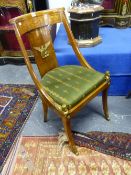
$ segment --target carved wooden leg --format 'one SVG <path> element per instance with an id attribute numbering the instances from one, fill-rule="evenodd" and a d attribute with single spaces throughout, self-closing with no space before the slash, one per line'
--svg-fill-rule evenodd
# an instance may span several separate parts
<path id="1" fill-rule="evenodd" d="M 70 123 L 70 119 L 66 118 L 66 117 L 65 115 L 62 119 L 65 131 L 66 134 L 69 142 L 69 146 L 71 150 L 74 154 L 78 155 L 78 152 L 76 147 L 74 141 L 71 130 Z"/>
<path id="2" fill-rule="evenodd" d="M 108 88 L 106 89 L 102 92 L 102 100 L 103 106 L 104 116 L 106 120 L 109 120 L 108 107 L 107 100 L 107 96 Z"/>
<path id="3" fill-rule="evenodd" d="M 44 122 L 47 122 L 47 118 L 48 110 L 48 106 L 44 100 L 42 98 L 42 102 L 44 113 Z"/>

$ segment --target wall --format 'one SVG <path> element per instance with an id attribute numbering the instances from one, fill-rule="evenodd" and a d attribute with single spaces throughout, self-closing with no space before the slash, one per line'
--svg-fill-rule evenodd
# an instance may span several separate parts
<path id="1" fill-rule="evenodd" d="M 69 16 L 68 12 L 67 11 L 68 8 L 70 7 L 71 3 L 72 0 L 46 0 L 50 9 L 54 8 L 65 7 L 65 11 L 67 16 Z"/>
<path id="2" fill-rule="evenodd" d="M 61 7 L 65 7 L 67 9 L 70 5 L 72 0 L 47 0 L 49 5 L 49 8 L 54 8 Z"/>

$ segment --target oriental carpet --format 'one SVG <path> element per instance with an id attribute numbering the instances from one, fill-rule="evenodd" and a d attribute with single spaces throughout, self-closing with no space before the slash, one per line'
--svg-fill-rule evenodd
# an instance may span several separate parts
<path id="1" fill-rule="evenodd" d="M 37 137 L 22 137 L 19 144 L 16 155 L 13 161 L 12 166 L 9 171 L 9 175 L 19 175 L 17 174 L 26 175 L 131 175 L 131 161 L 130 140 L 131 135 L 126 134 L 122 133 L 105 133 L 95 131 L 97 132 L 91 132 L 86 134 L 88 138 L 82 134 L 75 133 L 75 141 L 78 146 L 77 147 L 79 154 L 78 156 L 74 155 L 68 148 L 68 144 L 65 144 L 61 150 L 59 142 L 60 137 L 56 136 L 44 137 L 45 136 Z M 112 154 L 111 151 L 115 151 L 115 148 L 117 153 L 116 157 L 106 154 Z M 129 150 L 126 153 L 130 154 L 130 156 L 126 157 L 126 154 L 123 154 L 122 150 Z M 104 154 L 94 150 L 95 149 L 101 150 L 106 150 Z M 103 147 L 103 143 L 109 146 Z M 122 148 L 122 144 L 124 146 L 125 142 L 125 147 Z M 88 140 L 95 140 L 92 142 Z M 120 158 L 118 158 L 118 154 Z M 99 135 L 99 140 L 98 138 Z"/>
<path id="2" fill-rule="evenodd" d="M 0 172 L 1 172 L 6 161 L 13 147 L 13 146 L 17 139 L 25 123 L 29 117 L 29 116 L 38 97 L 38 93 L 37 90 L 34 85 L 12 84 L 0 84 Z"/>

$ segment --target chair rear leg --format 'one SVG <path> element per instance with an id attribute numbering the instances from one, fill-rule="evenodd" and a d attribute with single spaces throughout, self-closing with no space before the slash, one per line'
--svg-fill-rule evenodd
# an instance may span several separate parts
<path id="1" fill-rule="evenodd" d="M 107 100 L 107 96 L 108 88 L 106 89 L 102 92 L 102 100 L 103 106 L 104 116 L 106 120 L 111 120 L 109 118 L 108 107 Z"/>
<path id="2" fill-rule="evenodd" d="M 47 118 L 48 110 L 48 106 L 44 100 L 42 98 L 42 102 L 44 113 L 44 122 L 47 122 Z"/>
<path id="3" fill-rule="evenodd" d="M 65 115 L 62 119 L 65 131 L 66 134 L 68 139 L 69 145 L 69 146 L 71 150 L 74 154 L 78 155 L 78 152 L 76 147 L 75 144 L 72 134 L 70 124 L 70 119 L 66 118 L 66 117 Z"/>

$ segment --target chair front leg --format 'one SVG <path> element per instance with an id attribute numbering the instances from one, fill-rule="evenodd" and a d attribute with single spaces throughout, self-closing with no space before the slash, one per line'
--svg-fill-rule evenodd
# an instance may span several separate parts
<path id="1" fill-rule="evenodd" d="M 78 155 L 78 152 L 76 147 L 75 144 L 72 134 L 70 124 L 70 119 L 67 118 L 67 116 L 62 116 L 63 126 L 64 124 L 65 133 L 66 133 L 69 144 L 69 146 L 71 150 L 74 154 Z"/>
<path id="2" fill-rule="evenodd" d="M 102 92 L 102 96 L 103 110 L 105 119 L 109 121 L 110 119 L 109 118 L 108 107 L 107 100 L 108 88 L 106 89 Z"/>

